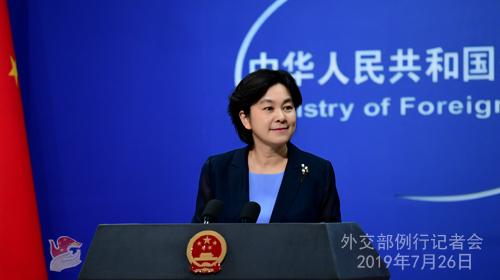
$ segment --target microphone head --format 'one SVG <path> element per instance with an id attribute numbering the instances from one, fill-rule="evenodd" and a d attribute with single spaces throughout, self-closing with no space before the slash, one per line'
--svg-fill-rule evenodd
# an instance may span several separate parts
<path id="1" fill-rule="evenodd" d="M 259 204 L 255 202 L 249 202 L 244 205 L 239 218 L 239 222 L 248 223 L 256 223 L 257 220 L 261 210 L 261 208 Z"/>
<path id="2" fill-rule="evenodd" d="M 215 199 L 211 199 L 207 204 L 202 214 L 202 220 L 206 223 L 216 223 L 223 209 L 223 203 L 219 200 Z"/>

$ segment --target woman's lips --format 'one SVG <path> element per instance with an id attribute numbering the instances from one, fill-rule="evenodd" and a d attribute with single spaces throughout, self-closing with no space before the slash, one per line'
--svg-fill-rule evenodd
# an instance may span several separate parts
<path id="1" fill-rule="evenodd" d="M 272 131 L 281 132 L 285 131 L 289 128 L 278 128 L 274 129 L 271 129 Z"/>

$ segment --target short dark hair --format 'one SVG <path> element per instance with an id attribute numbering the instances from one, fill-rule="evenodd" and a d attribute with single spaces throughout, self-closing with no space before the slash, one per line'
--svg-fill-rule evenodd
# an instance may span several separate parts
<path id="1" fill-rule="evenodd" d="M 248 116 L 250 115 L 250 107 L 259 101 L 266 93 L 269 88 L 276 84 L 283 84 L 289 91 L 295 108 L 298 108 L 302 103 L 302 97 L 299 89 L 293 77 L 288 72 L 281 70 L 260 69 L 247 75 L 236 87 L 233 93 L 229 97 L 229 104 L 227 110 L 231 118 L 233 124 L 241 140 L 249 145 L 253 145 L 254 142 L 251 130 L 247 130 L 242 123 L 239 116 L 241 110 Z"/>

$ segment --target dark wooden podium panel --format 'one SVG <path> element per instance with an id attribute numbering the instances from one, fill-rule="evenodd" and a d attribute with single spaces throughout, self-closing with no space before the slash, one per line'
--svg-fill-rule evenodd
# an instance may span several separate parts
<path id="1" fill-rule="evenodd" d="M 365 234 L 357 223 L 320 223 L 313 224 L 157 224 L 100 225 L 95 234 L 78 279 L 82 280 L 99 279 L 115 280 L 120 279 L 208 279 L 243 279 L 247 280 L 258 279 L 305 279 L 309 280 L 320 279 L 389 279 L 391 274 L 375 249 L 369 249 L 367 245 L 368 239 L 362 240 Z M 195 274 L 190 271 L 190 265 L 186 253 L 189 241 L 195 234 L 205 230 L 213 230 L 223 236 L 227 244 L 227 253 L 218 273 L 205 275 Z"/>

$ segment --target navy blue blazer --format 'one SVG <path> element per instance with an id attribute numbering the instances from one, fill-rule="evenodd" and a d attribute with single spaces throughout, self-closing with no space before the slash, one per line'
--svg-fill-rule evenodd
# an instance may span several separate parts
<path id="1" fill-rule="evenodd" d="M 334 170 L 330 162 L 314 155 L 302 151 L 289 142 L 288 147 L 288 161 L 272 214 L 269 223 L 302 223 L 325 222 L 341 222 L 340 204 L 335 182 Z M 242 208 L 249 200 L 249 171 L 247 158 L 249 146 L 222 154 L 209 157 L 203 166 L 201 173 L 197 198 L 195 215 L 192 220 L 193 223 L 202 222 L 202 213 L 208 201 L 215 198 L 223 202 L 224 208 L 218 222 L 224 223 L 231 222 L 237 223 Z M 309 170 L 301 183 L 302 175 L 301 163 L 307 166 Z"/>

